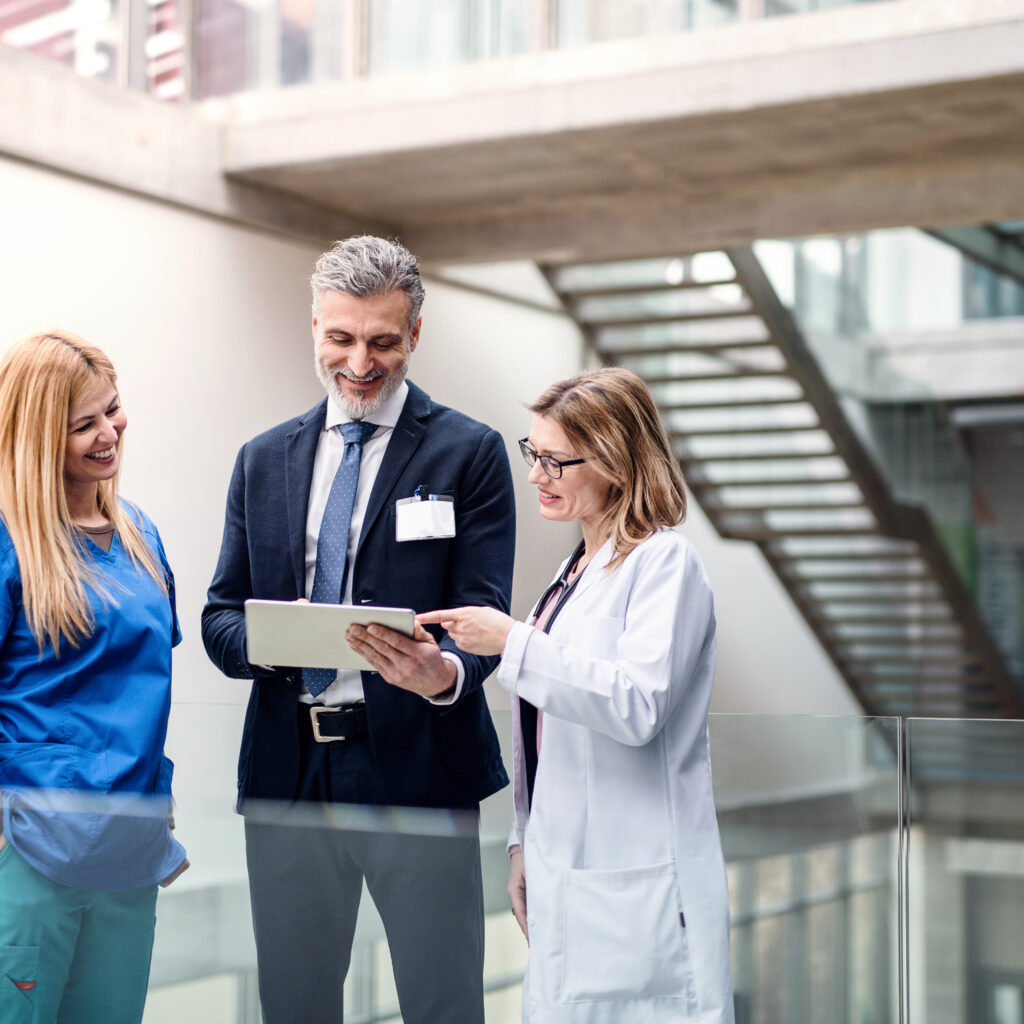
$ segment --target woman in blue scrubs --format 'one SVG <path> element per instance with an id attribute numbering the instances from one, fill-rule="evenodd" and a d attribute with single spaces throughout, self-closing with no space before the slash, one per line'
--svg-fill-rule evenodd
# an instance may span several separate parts
<path id="1" fill-rule="evenodd" d="M 0 361 L 0 796 L 3 808 L 0 841 L 0 1022 L 137 1024 L 142 1018 L 154 935 L 157 885 L 169 882 L 188 866 L 184 851 L 169 831 L 171 763 L 163 754 L 170 703 L 171 647 L 180 641 L 171 573 L 156 528 L 140 510 L 117 497 L 122 437 L 126 424 L 112 364 L 102 352 L 73 335 L 57 332 L 30 337 L 10 347 Z"/>

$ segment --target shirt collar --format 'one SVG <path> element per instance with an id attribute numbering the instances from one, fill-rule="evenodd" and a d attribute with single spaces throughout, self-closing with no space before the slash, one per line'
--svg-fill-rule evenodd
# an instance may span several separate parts
<path id="1" fill-rule="evenodd" d="M 380 427 L 391 429 L 395 427 L 402 412 L 409 390 L 408 384 L 404 379 L 396 391 L 382 406 L 369 416 L 368 421 Z M 328 399 L 324 429 L 331 430 L 343 423 L 352 422 L 351 417 L 337 405 L 333 398 L 329 396 Z"/>

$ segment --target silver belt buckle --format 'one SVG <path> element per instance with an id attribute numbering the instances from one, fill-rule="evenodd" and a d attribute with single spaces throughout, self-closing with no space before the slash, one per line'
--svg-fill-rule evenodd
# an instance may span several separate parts
<path id="1" fill-rule="evenodd" d="M 343 736 L 322 736 L 320 730 L 319 717 L 322 713 L 335 711 L 338 709 L 327 706 L 318 705 L 310 707 L 312 730 L 315 741 L 319 743 L 328 743 L 338 741 L 343 741 L 347 738 Z"/>

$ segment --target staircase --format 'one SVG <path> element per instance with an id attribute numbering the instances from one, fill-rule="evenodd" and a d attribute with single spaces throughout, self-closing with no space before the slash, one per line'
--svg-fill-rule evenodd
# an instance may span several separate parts
<path id="1" fill-rule="evenodd" d="M 651 387 L 691 491 L 722 536 L 757 544 L 867 714 L 930 717 L 1024 717 L 1024 692 L 1013 679 L 931 520 L 921 508 L 896 503 L 883 475 L 858 435 L 788 310 L 783 306 L 750 247 L 684 257 L 540 268 L 603 362 L 636 371 Z"/>

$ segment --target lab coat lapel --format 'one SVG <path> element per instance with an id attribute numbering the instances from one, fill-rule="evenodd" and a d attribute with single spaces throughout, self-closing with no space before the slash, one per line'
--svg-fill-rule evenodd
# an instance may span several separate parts
<path id="1" fill-rule="evenodd" d="M 314 464 L 318 443 L 326 418 L 326 398 L 302 418 L 297 428 L 285 437 L 284 482 L 287 506 L 288 548 L 292 561 L 297 593 L 305 597 L 305 566 L 306 524 Z"/>
<path id="2" fill-rule="evenodd" d="M 575 599 L 600 579 L 606 576 L 606 568 L 614 553 L 613 541 L 609 538 L 601 547 L 587 566 L 577 584 L 574 593 Z"/>

